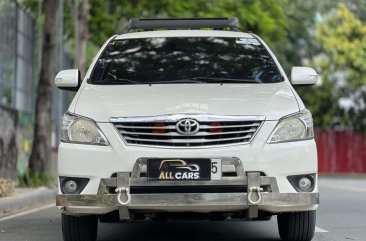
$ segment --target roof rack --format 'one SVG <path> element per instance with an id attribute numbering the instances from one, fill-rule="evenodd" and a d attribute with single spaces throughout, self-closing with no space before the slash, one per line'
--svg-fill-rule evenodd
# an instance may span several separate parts
<path id="1" fill-rule="evenodd" d="M 133 18 L 129 20 L 129 31 L 132 32 L 140 30 L 144 30 L 146 31 L 160 29 L 200 29 L 204 28 L 223 29 L 229 28 L 235 31 L 239 31 L 239 23 L 237 17 L 231 17 L 229 18 L 167 18 L 155 19 L 147 18 L 145 19 Z"/>

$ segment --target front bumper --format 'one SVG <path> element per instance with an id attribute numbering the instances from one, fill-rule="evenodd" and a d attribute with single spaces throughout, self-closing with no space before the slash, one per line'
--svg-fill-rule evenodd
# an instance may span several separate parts
<path id="1" fill-rule="evenodd" d="M 245 193 L 225 193 L 211 194 L 209 193 L 195 194 L 184 193 L 186 194 L 149 194 L 145 195 L 137 194 L 131 194 L 131 201 L 126 207 L 130 210 L 140 209 L 148 211 L 187 211 L 195 212 L 234 211 L 247 210 L 251 205 L 248 201 L 248 195 Z M 56 201 L 57 206 L 61 206 L 64 213 L 75 215 L 98 214 L 105 214 L 119 209 L 119 205 L 116 194 L 110 194 L 106 195 L 57 195 Z M 262 193 L 262 199 L 258 206 L 258 210 L 268 211 L 272 213 L 314 210 L 319 202 L 319 193 Z"/>
<path id="2" fill-rule="evenodd" d="M 234 166 L 236 172 L 236 176 L 228 177 L 224 177 L 219 181 L 154 181 L 148 180 L 142 175 L 146 165 L 146 159 L 138 159 L 134 166 L 132 173 L 117 173 L 115 177 L 101 179 L 97 195 L 73 195 L 59 194 L 56 198 L 56 204 L 61 207 L 63 213 L 71 215 L 88 215 L 93 214 L 102 215 L 114 211 L 119 210 L 121 219 L 130 219 L 130 212 L 138 210 L 146 212 L 200 212 L 204 213 L 213 212 L 248 211 L 249 217 L 253 218 L 258 216 L 258 210 L 274 213 L 315 210 L 319 201 L 319 193 L 315 192 L 309 193 L 280 193 L 278 189 L 276 178 L 274 177 L 261 176 L 259 172 L 251 172 L 245 173 L 241 161 L 236 158 L 227 158 L 222 160 L 222 165 L 230 165 Z M 207 188 L 205 189 L 216 188 L 236 187 L 244 191 L 228 192 L 212 192 L 192 193 L 188 192 L 180 193 L 166 193 L 162 192 L 158 193 L 151 192 L 139 193 L 134 192 L 133 190 L 140 187 L 145 188 L 162 187 L 161 191 L 166 187 L 178 187 L 192 188 L 199 186 Z M 114 193 L 116 189 L 119 193 Z"/>

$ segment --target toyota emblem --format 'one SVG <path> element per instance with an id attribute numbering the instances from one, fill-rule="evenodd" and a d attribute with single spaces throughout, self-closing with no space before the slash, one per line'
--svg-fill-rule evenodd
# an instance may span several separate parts
<path id="1" fill-rule="evenodd" d="M 193 119 L 183 119 L 179 121 L 178 121 L 176 125 L 176 129 L 179 134 L 184 135 L 192 135 L 196 134 L 199 130 L 199 125 L 198 121 L 197 121 Z"/>

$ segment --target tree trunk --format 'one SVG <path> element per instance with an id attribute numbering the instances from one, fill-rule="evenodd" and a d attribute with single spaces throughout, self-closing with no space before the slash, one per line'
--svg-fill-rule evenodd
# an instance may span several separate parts
<path id="1" fill-rule="evenodd" d="M 69 0 L 70 9 L 72 10 L 72 14 L 74 26 L 74 31 L 75 51 L 75 68 L 79 69 L 81 73 L 81 77 L 83 78 L 86 72 L 87 62 L 87 42 L 89 37 L 88 18 L 90 9 L 90 5 L 89 0 L 78 1 L 76 0 Z"/>
<path id="2" fill-rule="evenodd" d="M 43 13 L 45 16 L 45 22 L 42 49 L 42 58 L 39 83 L 38 82 L 36 105 L 34 132 L 34 137 L 31 155 L 30 158 L 29 168 L 32 173 L 44 174 L 46 167 L 46 163 L 50 161 L 51 157 L 51 141 L 52 123 L 51 116 L 52 94 L 52 86 L 54 75 L 55 58 L 56 32 L 56 14 L 59 3 L 59 1 L 51 0 L 43 0 Z"/>
<path id="3" fill-rule="evenodd" d="M 77 57 L 78 63 L 78 67 L 81 73 L 82 78 L 84 78 L 86 72 L 87 64 L 87 43 L 89 36 L 88 19 L 90 7 L 89 2 L 89 0 L 85 0 L 80 3 L 79 17 L 79 27 L 80 33 L 79 38 L 80 36 L 79 43 L 79 54 Z"/>

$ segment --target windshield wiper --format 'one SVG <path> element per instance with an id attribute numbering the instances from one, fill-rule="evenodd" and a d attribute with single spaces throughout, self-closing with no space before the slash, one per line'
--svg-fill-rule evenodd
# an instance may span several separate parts
<path id="1" fill-rule="evenodd" d="M 111 84 L 143 84 L 143 83 L 136 81 L 124 78 L 114 78 L 112 79 L 103 79 L 95 81 L 93 81 L 93 84 L 110 85 L 109 84 L 113 85 Z"/>
<path id="2" fill-rule="evenodd" d="M 128 79 L 124 78 L 117 78 L 103 79 L 95 81 L 93 81 L 93 84 L 107 85 L 120 84 L 149 84 L 147 85 L 154 84 L 169 84 L 176 83 L 174 84 L 185 83 L 200 83 L 198 84 L 207 83 L 222 83 L 220 84 L 227 83 L 258 83 L 258 81 L 247 79 L 238 79 L 224 78 L 202 77 L 194 77 L 190 78 L 184 79 L 171 80 L 161 81 L 157 81 L 141 82 Z"/>
<path id="3" fill-rule="evenodd" d="M 157 81 L 147 82 L 147 84 L 160 84 L 179 83 L 259 83 L 258 81 L 249 79 L 239 79 L 223 78 L 203 77 L 192 77 L 192 78 L 173 80 L 161 81 Z"/>
<path id="4" fill-rule="evenodd" d="M 152 81 L 145 83 L 148 84 L 161 84 L 178 83 L 205 83 L 205 81 L 203 81 L 192 79 L 179 79 L 177 80 L 158 81 Z"/>
<path id="5" fill-rule="evenodd" d="M 241 79 L 223 78 L 205 77 L 193 77 L 190 79 L 195 80 L 204 81 L 208 83 L 259 83 L 258 81 L 250 79 Z"/>

